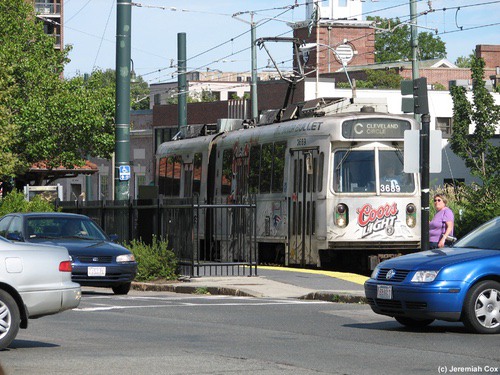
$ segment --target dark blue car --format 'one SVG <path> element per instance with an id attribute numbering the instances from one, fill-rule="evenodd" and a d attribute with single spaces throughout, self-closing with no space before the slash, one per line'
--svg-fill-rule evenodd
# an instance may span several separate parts
<path id="1" fill-rule="evenodd" d="M 370 279 L 365 282 L 365 295 L 372 309 L 376 313 L 393 317 L 401 324 L 411 327 L 424 327 L 435 320 L 460 321 L 471 331 L 478 333 L 500 333 L 500 216 L 481 226 L 456 243 L 453 247 L 433 250 L 397 257 L 380 263 L 373 272 Z"/>
<path id="2" fill-rule="evenodd" d="M 72 280 L 84 286 L 103 287 L 110 287 L 115 294 L 127 294 L 137 273 L 137 264 L 133 255 L 129 250 L 118 244 L 112 242 L 99 226 L 87 216 L 67 213 L 18 213 L 6 215 L 0 219 L 0 234 L 10 240 L 37 243 L 44 243 L 62 246 L 66 247 L 72 260 Z"/>

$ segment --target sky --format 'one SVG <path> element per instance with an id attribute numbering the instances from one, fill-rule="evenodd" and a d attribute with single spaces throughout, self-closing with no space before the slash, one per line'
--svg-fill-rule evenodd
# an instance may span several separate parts
<path id="1" fill-rule="evenodd" d="M 251 70 L 250 27 L 251 13 L 256 24 L 256 37 L 292 37 L 292 30 L 287 23 L 306 20 L 305 0 L 132 0 L 131 55 L 135 72 L 149 83 L 176 81 L 177 45 L 178 33 L 186 33 L 187 49 L 187 70 L 218 70 L 228 72 L 247 72 Z M 460 56 L 469 56 L 478 44 L 500 44 L 500 0 L 438 0 L 431 1 L 417 0 L 417 6 L 419 31 L 435 32 L 446 44 L 448 58 L 452 63 Z M 65 73 L 66 78 L 91 72 L 95 69 L 115 69 L 116 17 L 116 0 L 64 0 L 64 44 L 73 46 L 69 56 L 71 62 L 66 66 Z M 404 21 L 408 20 L 410 11 L 410 0 L 364 0 L 363 5 L 363 21 L 368 15 L 386 18 L 399 18 Z M 292 52 L 290 43 L 272 43 L 267 45 L 272 56 L 281 68 L 292 68 Z M 257 66 L 259 72 L 269 69 L 269 57 L 264 49 L 258 49 Z M 236 18 L 232 16 L 237 13 L 241 14 Z"/>

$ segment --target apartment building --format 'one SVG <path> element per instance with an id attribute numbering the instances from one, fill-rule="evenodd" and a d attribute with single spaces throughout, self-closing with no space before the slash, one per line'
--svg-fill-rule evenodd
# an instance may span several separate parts
<path id="1" fill-rule="evenodd" d="M 54 37 L 54 47 L 59 50 L 64 48 L 63 7 L 63 0 L 32 0 L 37 17 L 43 24 L 45 33 Z"/>

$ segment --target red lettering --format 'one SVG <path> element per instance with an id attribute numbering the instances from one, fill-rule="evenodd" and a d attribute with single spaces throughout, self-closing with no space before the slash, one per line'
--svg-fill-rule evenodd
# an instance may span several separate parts
<path id="1" fill-rule="evenodd" d="M 380 219 L 387 218 L 397 215 L 398 211 L 396 202 L 391 205 L 387 203 L 384 205 L 380 205 L 377 209 L 373 209 L 370 204 L 366 204 L 361 208 L 357 210 L 358 216 L 358 224 L 363 227 L 368 225 L 369 223 L 373 223 L 377 220 L 382 220 Z"/>

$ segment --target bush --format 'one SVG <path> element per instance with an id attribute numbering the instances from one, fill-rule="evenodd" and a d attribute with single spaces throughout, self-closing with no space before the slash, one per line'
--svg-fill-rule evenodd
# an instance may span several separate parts
<path id="1" fill-rule="evenodd" d="M 448 202 L 447 206 L 453 211 L 455 219 L 454 234 L 457 238 L 461 238 L 485 222 L 497 216 L 500 216 L 500 203 L 498 199 L 492 198 L 487 188 L 473 184 L 471 185 L 466 185 L 438 187 L 430 193 L 431 202 L 430 213 L 430 219 L 432 219 L 435 213 L 435 209 L 432 203 L 432 197 L 437 193 L 443 193 L 448 197 Z"/>
<path id="2" fill-rule="evenodd" d="M 55 211 L 54 204 L 48 201 L 37 195 L 30 202 L 26 201 L 23 193 L 16 191 L 12 191 L 3 198 L 0 202 L 0 217 L 10 213 L 23 212 L 51 212 Z"/>
<path id="3" fill-rule="evenodd" d="M 136 278 L 137 281 L 148 281 L 160 279 L 172 280 L 177 279 L 177 259 L 175 255 L 172 251 L 167 249 L 167 241 L 160 241 L 155 237 L 153 237 L 153 241 L 151 245 L 146 244 L 140 240 L 133 240 L 126 246 L 134 255 L 138 264 L 138 270 Z"/>

